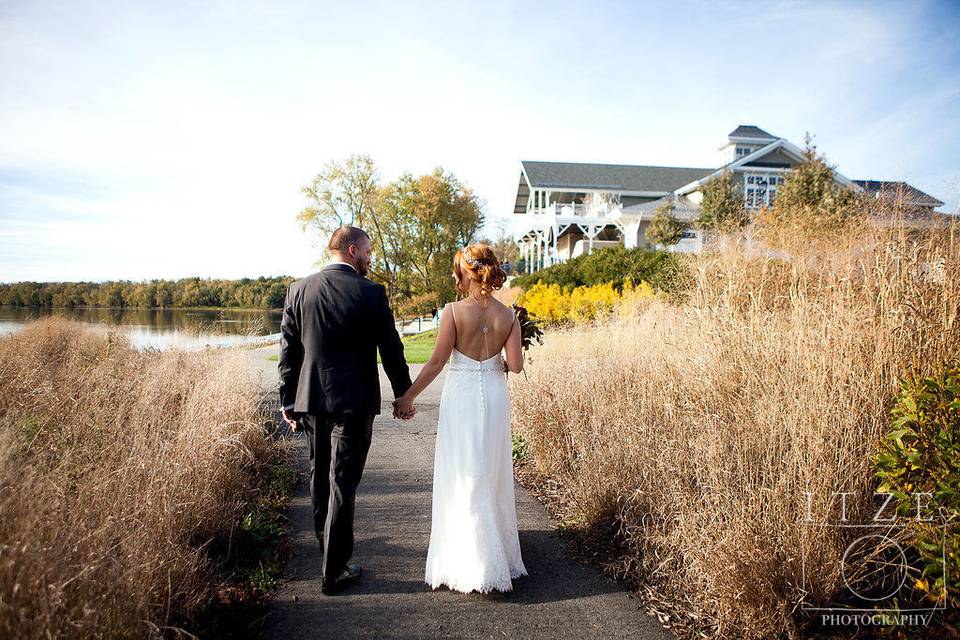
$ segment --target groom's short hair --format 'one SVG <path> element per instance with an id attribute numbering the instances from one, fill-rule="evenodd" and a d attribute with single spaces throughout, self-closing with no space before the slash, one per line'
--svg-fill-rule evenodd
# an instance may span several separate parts
<path id="1" fill-rule="evenodd" d="M 328 245 L 328 251 L 346 252 L 350 245 L 356 244 L 359 245 L 364 238 L 369 239 L 369 235 L 363 230 L 358 227 L 348 225 L 344 225 L 335 230 L 331 236 Z"/>

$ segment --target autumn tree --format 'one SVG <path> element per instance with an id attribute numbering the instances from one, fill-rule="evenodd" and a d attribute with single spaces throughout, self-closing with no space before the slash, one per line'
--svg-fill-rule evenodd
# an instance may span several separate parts
<path id="1" fill-rule="evenodd" d="M 407 173 L 387 186 L 382 193 L 380 213 L 386 229 L 385 241 L 389 254 L 398 268 L 398 287 L 408 299 L 419 298 L 422 305 L 428 305 L 426 295 L 434 306 L 455 299 L 456 295 L 451 274 L 453 257 L 457 250 L 473 241 L 483 222 L 482 203 L 469 187 L 463 184 L 452 174 L 437 168 L 434 172 L 417 177 Z"/>
<path id="2" fill-rule="evenodd" d="M 352 156 L 342 161 L 330 162 L 302 191 L 309 203 L 297 216 L 305 230 L 311 230 L 325 240 L 337 227 L 347 224 L 361 227 L 370 235 L 373 248 L 370 278 L 386 285 L 391 302 L 402 310 L 411 308 L 424 309 L 456 297 L 450 273 L 453 256 L 457 249 L 473 241 L 483 222 L 482 204 L 475 194 L 452 174 L 438 168 L 434 172 L 417 177 L 407 173 L 389 184 L 382 184 L 373 162 L 368 156 Z"/>
<path id="3" fill-rule="evenodd" d="M 488 227 L 492 227 L 492 237 L 485 238 L 478 241 L 490 245 L 500 262 L 509 262 L 515 265 L 520 258 L 520 249 L 514 239 L 510 230 L 511 222 L 510 218 L 496 217 Z"/>
<path id="4" fill-rule="evenodd" d="M 396 267 L 388 250 L 378 206 L 381 201 L 382 189 L 379 183 L 380 178 L 372 159 L 365 155 L 353 155 L 344 160 L 328 162 L 323 169 L 301 192 L 308 198 L 308 205 L 299 213 L 298 218 L 304 230 L 312 229 L 324 244 L 336 228 L 345 225 L 361 227 L 370 235 L 373 250 L 371 266 L 371 277 L 387 286 L 388 299 L 393 297 Z"/>

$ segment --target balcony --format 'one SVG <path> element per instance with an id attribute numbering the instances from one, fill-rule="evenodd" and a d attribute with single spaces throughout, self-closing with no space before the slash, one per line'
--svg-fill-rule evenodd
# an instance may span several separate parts
<path id="1" fill-rule="evenodd" d="M 576 203 L 552 203 L 546 207 L 534 208 L 525 214 L 513 216 L 512 232 L 515 239 L 519 239 L 531 233 L 543 232 L 553 228 L 558 233 L 572 225 L 578 226 L 582 229 L 591 228 L 601 229 L 609 225 L 619 225 L 619 221 L 622 216 L 622 206 L 618 203 L 597 202 L 584 204 Z"/>
<path id="2" fill-rule="evenodd" d="M 531 209 L 528 215 L 553 215 L 563 217 L 604 218 L 613 213 L 620 211 L 620 205 L 606 202 L 584 204 L 578 203 L 552 203 L 545 207 Z"/>

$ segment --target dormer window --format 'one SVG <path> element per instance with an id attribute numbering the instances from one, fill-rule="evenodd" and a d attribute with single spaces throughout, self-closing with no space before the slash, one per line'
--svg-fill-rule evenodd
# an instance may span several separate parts
<path id="1" fill-rule="evenodd" d="M 750 147 L 737 145 L 735 149 L 735 159 L 739 159 L 749 154 L 754 150 Z"/>

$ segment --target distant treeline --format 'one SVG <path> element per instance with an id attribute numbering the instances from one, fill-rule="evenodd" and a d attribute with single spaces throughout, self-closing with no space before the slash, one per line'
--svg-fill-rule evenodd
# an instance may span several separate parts
<path id="1" fill-rule="evenodd" d="M 282 308 L 287 287 L 295 279 L 290 276 L 229 280 L 190 278 L 175 280 L 154 280 L 146 282 L 119 281 L 98 283 L 86 282 L 57 282 L 51 283 L 23 282 L 0 285 L 0 305 L 23 307 L 57 307 L 62 308 L 85 307 L 169 308 L 180 307 L 220 307 L 268 309 Z"/>

